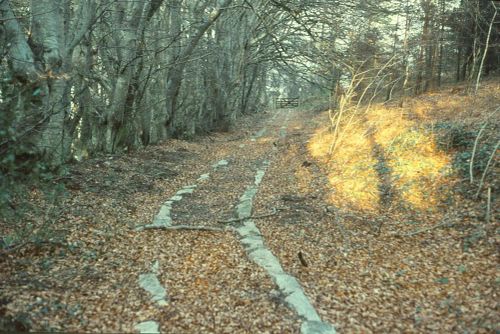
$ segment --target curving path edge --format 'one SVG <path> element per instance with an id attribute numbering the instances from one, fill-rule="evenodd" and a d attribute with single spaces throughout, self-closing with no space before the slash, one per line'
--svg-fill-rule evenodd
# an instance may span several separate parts
<path id="1" fill-rule="evenodd" d="M 269 165 L 269 161 L 264 161 L 261 168 L 256 171 L 254 184 L 248 186 L 244 194 L 240 197 L 240 201 L 237 207 L 237 214 L 239 219 L 245 219 L 241 225 L 235 228 L 240 237 L 240 241 L 244 247 L 250 259 L 267 271 L 277 285 L 285 300 L 288 306 L 298 314 L 304 321 L 301 326 L 301 334 L 332 334 L 336 333 L 335 329 L 331 324 L 322 321 L 319 315 L 305 294 L 300 284 L 295 277 L 285 272 L 276 256 L 265 246 L 261 232 L 250 218 L 253 204 L 253 199 Z"/>

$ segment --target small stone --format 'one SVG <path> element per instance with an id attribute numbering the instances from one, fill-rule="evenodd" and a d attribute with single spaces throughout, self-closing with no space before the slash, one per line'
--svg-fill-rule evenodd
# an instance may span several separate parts
<path id="1" fill-rule="evenodd" d="M 336 208 L 333 206 L 327 206 L 326 208 L 326 212 L 333 213 L 337 212 L 336 211 Z"/>
<path id="2" fill-rule="evenodd" d="M 216 163 L 217 164 L 212 165 L 212 167 L 216 169 L 216 168 L 224 166 L 226 166 L 230 163 L 228 161 L 223 159 Z"/>
<path id="3" fill-rule="evenodd" d="M 206 174 L 202 174 L 197 180 L 198 181 L 204 181 L 209 179 L 209 175 L 211 174 L 207 173 Z"/>
<path id="4" fill-rule="evenodd" d="M 180 195 L 175 195 L 169 199 L 172 201 L 178 201 L 182 200 L 183 197 Z"/>
<path id="5" fill-rule="evenodd" d="M 159 329 L 159 325 L 157 322 L 153 321 L 148 321 L 144 322 L 141 322 L 133 327 L 141 333 L 152 333 L 157 334 L 155 333 L 160 333 Z"/>
<path id="6" fill-rule="evenodd" d="M 152 300 L 157 301 L 165 300 L 167 295 L 165 288 L 161 284 L 154 273 L 149 273 L 147 274 L 141 274 L 139 277 L 139 285 L 145 290 L 149 292 L 152 296 Z"/>
<path id="7" fill-rule="evenodd" d="M 333 326 L 330 325 L 330 324 L 319 321 L 307 321 L 301 324 L 301 334 L 335 334 L 336 332 Z"/>
<path id="8" fill-rule="evenodd" d="M 159 273 L 160 268 L 159 261 L 157 260 L 155 260 L 152 265 L 152 268 L 151 269 L 154 274 L 158 275 Z"/>
<path id="9" fill-rule="evenodd" d="M 176 195 L 191 194 L 194 192 L 194 188 L 188 187 L 184 187 L 184 188 L 178 191 L 177 191 Z"/>

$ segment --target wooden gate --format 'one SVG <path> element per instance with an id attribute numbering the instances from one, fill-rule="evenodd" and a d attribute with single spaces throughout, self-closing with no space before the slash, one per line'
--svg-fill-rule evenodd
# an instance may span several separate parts
<path id="1" fill-rule="evenodd" d="M 286 97 L 288 98 L 276 98 L 275 105 L 276 103 L 276 108 L 289 108 L 298 107 L 299 105 L 299 98 L 292 98 Z"/>

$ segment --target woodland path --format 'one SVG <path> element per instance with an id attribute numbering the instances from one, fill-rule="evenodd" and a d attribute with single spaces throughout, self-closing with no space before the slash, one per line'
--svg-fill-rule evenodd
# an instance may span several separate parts
<path id="1" fill-rule="evenodd" d="M 291 119 L 298 121 L 298 114 L 292 109 L 279 109 L 267 120 L 260 130 L 248 137 L 236 141 L 228 151 L 226 157 L 207 167 L 207 172 L 180 189 L 164 203 L 150 225 L 137 227 L 138 231 L 158 230 L 160 234 L 164 231 L 172 230 L 176 233 L 189 233 L 194 230 L 213 232 L 219 231 L 225 235 L 207 236 L 219 238 L 219 243 L 232 244 L 234 240 L 239 241 L 248 258 L 267 272 L 276 286 L 267 291 L 262 292 L 286 305 L 296 314 L 292 316 L 292 320 L 302 319 L 301 333 L 335 333 L 334 327 L 323 322 L 305 294 L 300 284 L 295 278 L 284 271 L 279 261 L 266 246 L 266 242 L 255 223 L 257 219 L 275 216 L 281 208 L 273 207 L 259 214 L 253 211 L 253 202 L 265 177 L 266 170 L 276 157 L 286 146 Z M 159 308 L 166 306 L 169 299 L 168 286 L 164 287 L 161 282 L 161 263 L 158 259 L 162 257 L 164 250 L 159 249 L 155 258 L 151 259 L 152 265 L 151 271 L 140 275 L 139 285 L 151 294 L 152 302 L 157 304 Z M 194 267 L 196 279 L 209 290 L 212 286 L 221 284 L 214 280 L 213 273 L 203 273 L 206 264 L 224 271 L 225 258 L 214 259 L 210 254 L 214 250 L 208 250 L 206 262 L 199 268 Z M 158 321 L 150 320 L 138 324 L 134 327 L 142 332 L 157 332 L 162 326 Z M 217 309 L 213 310 L 208 300 L 204 312 L 214 312 L 217 317 Z M 214 323 L 212 330 L 225 330 Z M 241 301 L 241 297 L 232 298 L 232 303 Z M 270 195 L 275 197 L 281 195 L 278 188 L 275 193 Z M 239 261 L 251 266 L 244 257 Z M 242 277 L 238 280 L 243 285 L 246 278 Z M 236 289 L 227 284 L 226 289 Z M 225 308 L 232 309 L 228 303 Z M 265 281 L 270 281 L 266 276 Z"/>
<path id="2" fill-rule="evenodd" d="M 48 245 L 40 247 L 24 247 L 21 252 L 8 254 L 0 264 L 5 284 L 2 291 L 3 301 L 13 315 L 12 325 L 17 329 L 114 332 L 217 333 L 332 333 L 336 331 L 328 321 L 323 322 L 319 302 L 311 300 L 296 273 L 290 274 L 291 265 L 297 270 L 307 269 L 303 254 L 299 259 L 300 243 L 292 236 L 303 234 L 305 225 L 311 218 L 311 213 L 304 207 L 306 198 L 296 193 L 292 168 L 306 169 L 305 144 L 316 126 L 311 121 L 311 113 L 292 109 L 279 109 L 240 119 L 237 127 L 248 130 L 222 134 L 213 134 L 191 142 L 173 140 L 131 155 L 96 158 L 77 164 L 63 181 L 69 194 L 61 205 L 65 209 L 55 211 L 58 227 L 65 231 L 68 248 Z M 265 220 L 288 227 L 292 232 L 284 238 L 258 229 Z M 277 249 L 267 249 L 273 243 L 281 244 L 281 250 L 289 249 L 289 257 L 275 256 Z M 267 172 L 283 170 L 286 179 L 273 177 Z"/>
<path id="3" fill-rule="evenodd" d="M 173 140 L 126 155 L 97 157 L 71 166 L 69 174 L 57 182 L 64 182 L 66 193 L 56 204 L 39 200 L 32 221 L 39 222 L 52 235 L 64 232 L 64 243 L 28 244 L 0 255 L 0 329 L 17 330 L 80 332 L 245 333 L 416 332 L 462 332 L 471 328 L 488 329 L 497 324 L 496 293 L 497 249 L 492 241 L 464 252 L 464 243 L 476 227 L 461 218 L 445 227 L 443 213 L 399 210 L 401 197 L 392 187 L 385 173 L 373 174 L 380 179 L 380 200 L 392 203 L 374 212 L 354 211 L 332 206 L 331 198 L 339 198 L 339 190 L 331 185 L 330 172 L 321 161 L 312 157 L 312 140 L 328 119 L 326 115 L 305 110 L 280 109 L 240 118 L 236 123 L 237 132 L 215 133 L 189 141 Z M 386 163 L 380 149 L 373 144 L 370 149 L 353 153 L 364 162 L 366 153 L 378 167 Z M 339 172 L 346 168 L 347 163 L 337 159 L 330 161 Z M 362 170 L 352 172 L 356 179 L 363 179 Z M 457 203 L 449 212 L 461 212 Z"/>

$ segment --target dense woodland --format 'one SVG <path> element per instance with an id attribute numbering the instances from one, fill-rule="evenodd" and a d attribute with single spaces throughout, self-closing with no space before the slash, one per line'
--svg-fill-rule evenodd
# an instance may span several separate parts
<path id="1" fill-rule="evenodd" d="M 485 0 L 317 1 L 292 0 L 250 1 L 229 0 L 221 1 L 146 0 L 142 1 L 62 1 L 48 0 L 34 1 L 2 0 L 0 6 L 1 72 L 0 99 L 1 108 L 0 143 L 2 171 L 10 173 L 33 161 L 43 161 L 54 167 L 74 159 L 104 153 L 122 152 L 157 143 L 169 137 L 188 138 L 214 130 L 227 130 L 238 116 L 261 111 L 271 106 L 275 96 L 330 96 L 334 105 L 343 97 L 365 103 L 374 99 L 387 99 L 418 94 L 440 87 L 443 83 L 468 81 L 470 94 L 474 92 L 476 82 L 498 71 L 500 39 L 497 11 L 498 2 Z"/>
<path id="2" fill-rule="evenodd" d="M 305 334 L 413 332 L 478 333 L 498 331 L 499 168 L 500 124 L 500 1 L 474 0 L 0 0 L 0 331 L 188 333 L 300 333 Z M 277 98 L 300 102 L 283 106 Z"/>

